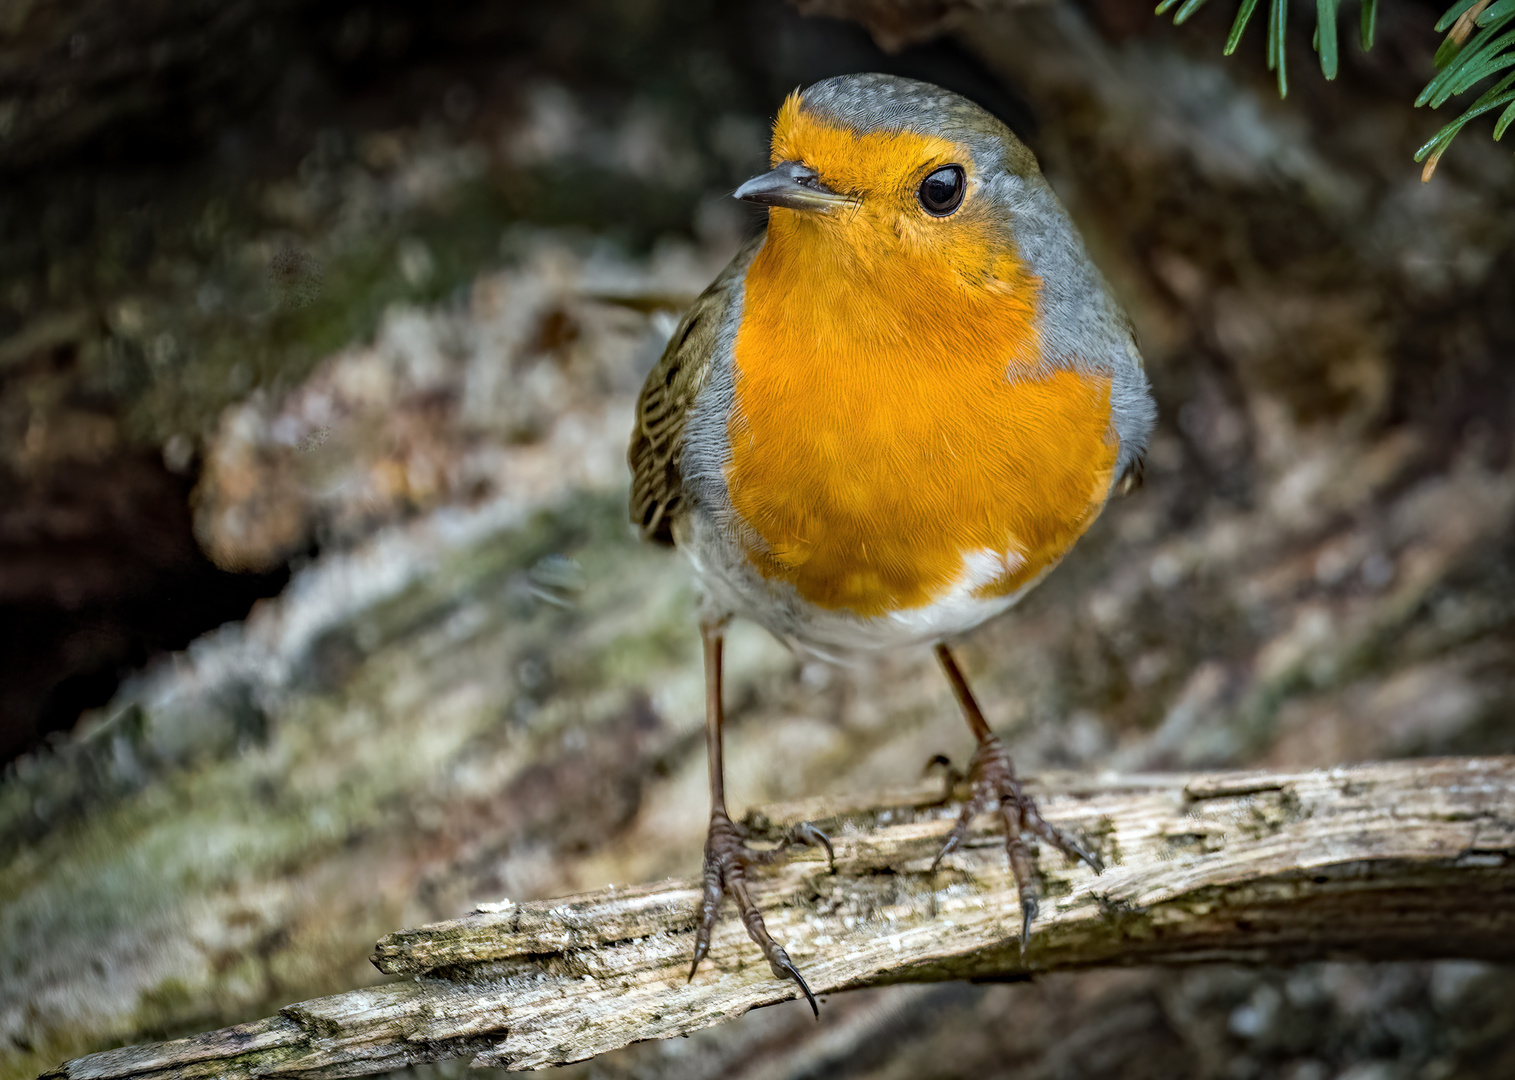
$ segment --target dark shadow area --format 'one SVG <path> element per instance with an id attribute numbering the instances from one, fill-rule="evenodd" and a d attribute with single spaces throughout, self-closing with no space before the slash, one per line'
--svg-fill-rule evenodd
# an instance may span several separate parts
<path id="1" fill-rule="evenodd" d="M 8 761 L 52 733 L 70 728 L 83 710 L 106 704 L 123 677 L 159 653 L 180 649 L 205 631 L 245 616 L 256 599 L 274 595 L 289 581 L 285 567 L 263 574 L 232 574 L 212 566 L 193 541 L 188 506 L 191 478 L 173 475 L 154 456 L 128 453 L 94 465 L 70 462 L 51 470 L 45 480 L 28 480 L 0 473 L 0 717 L 0 758 Z"/>

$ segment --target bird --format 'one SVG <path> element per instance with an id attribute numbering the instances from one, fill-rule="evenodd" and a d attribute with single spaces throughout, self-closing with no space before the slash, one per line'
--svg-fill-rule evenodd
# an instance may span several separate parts
<path id="1" fill-rule="evenodd" d="M 765 927 L 747 870 L 774 858 L 775 850 L 754 850 L 728 813 L 724 794 L 722 672 L 724 633 L 733 617 L 755 622 L 798 651 L 833 660 L 876 649 L 931 646 L 977 743 L 967 777 L 970 793 L 932 868 L 961 843 L 977 815 L 997 805 L 1021 905 L 1023 950 L 1037 911 L 1038 886 L 1027 838 L 1036 837 L 1099 871 L 1100 861 L 1079 838 L 1048 823 L 1020 787 L 1009 753 L 990 729 L 948 641 L 1009 609 L 1057 565 L 1115 494 L 1137 484 L 1157 411 L 1133 330 L 1028 147 L 986 109 L 935 84 L 865 72 L 825 79 L 786 97 L 773 124 L 769 170 L 736 188 L 735 198 L 767 208 L 766 227 L 745 244 L 678 323 L 640 393 L 629 450 L 631 519 L 644 537 L 684 553 L 699 581 L 710 807 L 691 980 L 705 956 L 726 895 L 777 978 L 793 979 L 818 1017 L 816 1000 L 801 972 Z M 806 823 L 786 833 L 778 849 L 830 841 Z"/>

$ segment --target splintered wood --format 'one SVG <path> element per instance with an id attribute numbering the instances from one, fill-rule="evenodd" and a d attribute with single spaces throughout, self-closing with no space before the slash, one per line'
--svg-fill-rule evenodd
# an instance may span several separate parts
<path id="1" fill-rule="evenodd" d="M 835 874 L 818 851 L 800 850 L 772 869 L 755 871 L 765 920 L 819 994 L 890 983 L 1010 977 L 1078 967 L 1224 960 L 1273 964 L 1323 958 L 1397 959 L 1441 957 L 1515 958 L 1515 757 L 1400 762 L 1301 774 L 1233 773 L 1081 779 L 1058 777 L 1027 785 L 1050 821 L 1083 834 L 1108 866 L 1100 876 L 1043 849 L 1039 859 L 1044 901 L 1025 955 L 1019 939 L 1020 911 L 1003 844 L 985 815 L 967 845 L 932 874 L 929 866 L 957 810 L 924 788 L 854 805 L 817 801 L 771 808 L 748 819 L 759 836 L 808 818 L 830 834 L 837 850 Z M 687 1033 L 796 996 L 795 984 L 775 978 L 737 920 L 725 918 L 696 977 L 686 982 L 695 926 L 696 882 L 690 880 L 617 888 L 550 901 L 492 904 L 465 918 L 390 934 L 372 958 L 396 982 L 288 1006 L 273 1018 L 175 1041 L 110 1051 L 70 1061 L 49 1076 L 77 1078 L 351 1077 L 459 1055 L 479 1064 L 527 1069 L 580 1060 L 638 1041 Z"/>

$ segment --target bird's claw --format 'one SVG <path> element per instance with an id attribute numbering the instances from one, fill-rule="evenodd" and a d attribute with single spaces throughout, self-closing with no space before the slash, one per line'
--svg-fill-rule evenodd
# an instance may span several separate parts
<path id="1" fill-rule="evenodd" d="M 784 948 L 770 936 L 751 893 L 746 874 L 747 867 L 771 862 L 785 847 L 799 844 L 824 846 L 834 871 L 834 858 L 829 840 L 814 826 L 804 822 L 787 830 L 777 849 L 757 853 L 748 848 L 739 829 L 723 811 L 712 812 L 705 848 L 700 917 L 689 977 L 692 981 L 702 959 L 708 954 L 712 932 L 718 920 L 722 896 L 729 894 L 749 935 L 762 951 L 776 977 L 793 979 L 818 1018 L 818 1006 L 815 996 Z"/>
<path id="2" fill-rule="evenodd" d="M 817 1000 L 805 980 L 784 949 L 771 939 L 764 947 L 764 952 L 774 975 L 779 978 L 790 978 L 796 983 L 812 1009 L 814 1015 L 818 1020 L 819 1014 Z"/>
<path id="3" fill-rule="evenodd" d="M 922 776 L 928 776 L 939 770 L 943 779 L 943 792 L 941 798 L 930 805 L 945 805 L 953 800 L 954 794 L 968 778 L 945 754 L 937 753 L 927 763 L 922 772 Z"/>
<path id="4" fill-rule="evenodd" d="M 809 821 L 802 821 L 787 828 L 777 847 L 771 854 L 770 858 L 792 846 L 823 847 L 826 853 L 829 872 L 835 873 L 835 858 L 833 846 L 828 836 Z"/>
<path id="5" fill-rule="evenodd" d="M 1022 911 L 1021 953 L 1025 954 L 1032 922 L 1039 912 L 1036 867 L 1023 836 L 1030 832 L 1069 856 L 1083 862 L 1097 873 L 1103 870 L 1102 860 L 1076 837 L 1046 821 L 1031 798 L 1024 794 L 1014 774 L 1009 756 L 998 739 L 991 736 L 980 744 L 972 760 L 968 776 L 973 791 L 931 865 L 934 874 L 945 857 L 961 845 L 973 820 L 994 802 L 1006 829 L 1006 849 L 1019 894 Z"/>

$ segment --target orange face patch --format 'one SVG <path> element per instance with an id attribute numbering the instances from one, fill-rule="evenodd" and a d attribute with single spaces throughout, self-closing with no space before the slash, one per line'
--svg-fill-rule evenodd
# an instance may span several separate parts
<path id="1" fill-rule="evenodd" d="M 816 170 L 830 189 L 857 198 L 853 207 L 824 215 L 778 208 L 770 213 L 768 236 L 771 244 L 777 233 L 799 235 L 820 270 L 871 273 L 896 256 L 928 261 L 964 280 L 988 284 L 997 274 L 1014 273 L 1014 267 L 1003 263 L 1006 244 L 990 208 L 974 197 L 975 165 L 966 147 L 947 139 L 909 132 L 875 132 L 861 135 L 826 123 L 801 111 L 797 93 L 785 101 L 775 124 L 771 162 L 799 161 Z M 964 167 L 970 190 L 961 209 L 947 218 L 934 218 L 924 213 L 915 195 L 921 182 L 928 174 L 949 163 Z"/>
<path id="2" fill-rule="evenodd" d="M 978 590 L 983 596 L 1012 593 L 1058 560 L 1096 517 L 1105 500 L 1118 448 L 1109 434 L 1109 380 L 1041 366 L 1035 318 L 1039 286 L 971 193 L 957 215 L 933 220 L 913 204 L 921 176 L 947 162 L 971 166 L 965 149 L 944 140 L 909 134 L 856 135 L 805 116 L 791 97 L 775 126 L 774 159 L 804 161 L 833 189 L 858 196 L 857 206 L 829 214 L 771 209 L 767 241 L 747 271 L 743 318 L 735 343 L 735 401 L 728 428 L 732 456 L 726 474 L 733 507 L 757 537 L 748 557 L 765 577 L 788 581 L 812 604 L 866 616 L 928 605 L 961 579 L 966 554 L 985 551 L 1009 556 L 1004 573 Z"/>

